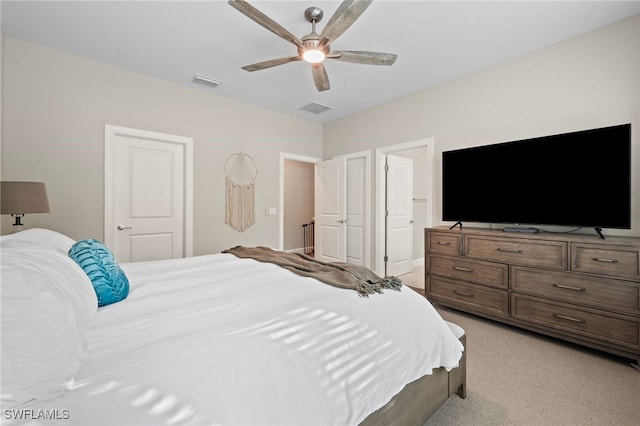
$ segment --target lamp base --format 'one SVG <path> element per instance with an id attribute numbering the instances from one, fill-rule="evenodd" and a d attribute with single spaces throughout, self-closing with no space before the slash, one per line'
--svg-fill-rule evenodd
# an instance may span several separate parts
<path id="1" fill-rule="evenodd" d="M 12 226 L 12 230 L 11 233 L 16 233 L 21 231 L 24 229 L 24 225 L 21 221 L 21 220 L 24 215 L 25 214 L 12 214 L 11 216 L 15 218 L 15 221 Z"/>

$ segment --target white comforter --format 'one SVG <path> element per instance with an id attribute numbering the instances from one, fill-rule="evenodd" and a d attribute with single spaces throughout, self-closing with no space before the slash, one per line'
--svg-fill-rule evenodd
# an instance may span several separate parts
<path id="1" fill-rule="evenodd" d="M 386 403 L 408 383 L 441 366 L 448 368 L 456 367 L 463 348 L 444 321 L 424 298 L 406 288 L 362 298 L 354 291 L 334 288 L 310 278 L 304 278 L 273 265 L 235 257 L 228 253 L 175 260 L 122 265 L 130 281 L 130 295 L 126 300 L 100 309 L 91 326 L 88 339 L 90 359 L 62 394 L 51 400 L 34 403 L 23 408 L 31 411 L 28 416 L 39 418 L 38 425 L 47 417 L 53 417 L 52 424 L 79 425 L 198 424 L 275 425 L 355 425 Z"/>

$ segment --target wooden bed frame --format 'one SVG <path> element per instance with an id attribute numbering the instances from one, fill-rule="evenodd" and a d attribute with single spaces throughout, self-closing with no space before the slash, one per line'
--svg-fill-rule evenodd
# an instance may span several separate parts
<path id="1" fill-rule="evenodd" d="M 368 416 L 361 424 L 361 426 L 416 425 L 423 425 L 440 407 L 450 397 L 456 394 L 461 398 L 466 398 L 466 356 L 467 352 L 466 341 L 466 334 L 459 338 L 465 348 L 459 363 L 459 367 L 448 372 L 443 368 L 433 369 L 433 374 L 425 376 L 405 386 L 402 391 L 392 398 L 387 404 Z"/>

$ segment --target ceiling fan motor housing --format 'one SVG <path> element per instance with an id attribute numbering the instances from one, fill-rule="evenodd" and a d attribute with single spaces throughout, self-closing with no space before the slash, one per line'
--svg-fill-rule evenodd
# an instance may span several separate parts
<path id="1" fill-rule="evenodd" d="M 312 33 L 302 39 L 303 43 L 303 47 L 298 47 L 298 52 L 301 57 L 305 51 L 314 50 L 319 50 L 323 52 L 325 56 L 329 54 L 330 48 L 328 45 L 320 46 L 318 35 Z"/>

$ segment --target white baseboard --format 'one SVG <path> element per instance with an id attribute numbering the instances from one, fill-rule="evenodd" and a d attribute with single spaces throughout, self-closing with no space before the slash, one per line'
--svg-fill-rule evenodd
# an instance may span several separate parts
<path id="1" fill-rule="evenodd" d="M 297 249 L 292 249 L 284 250 L 285 252 L 290 253 L 303 253 L 304 255 L 304 248 L 295 248 Z"/>
<path id="2" fill-rule="evenodd" d="M 413 259 L 412 264 L 412 268 L 415 268 L 420 267 L 424 265 L 424 258 L 421 258 L 417 259 Z"/>

